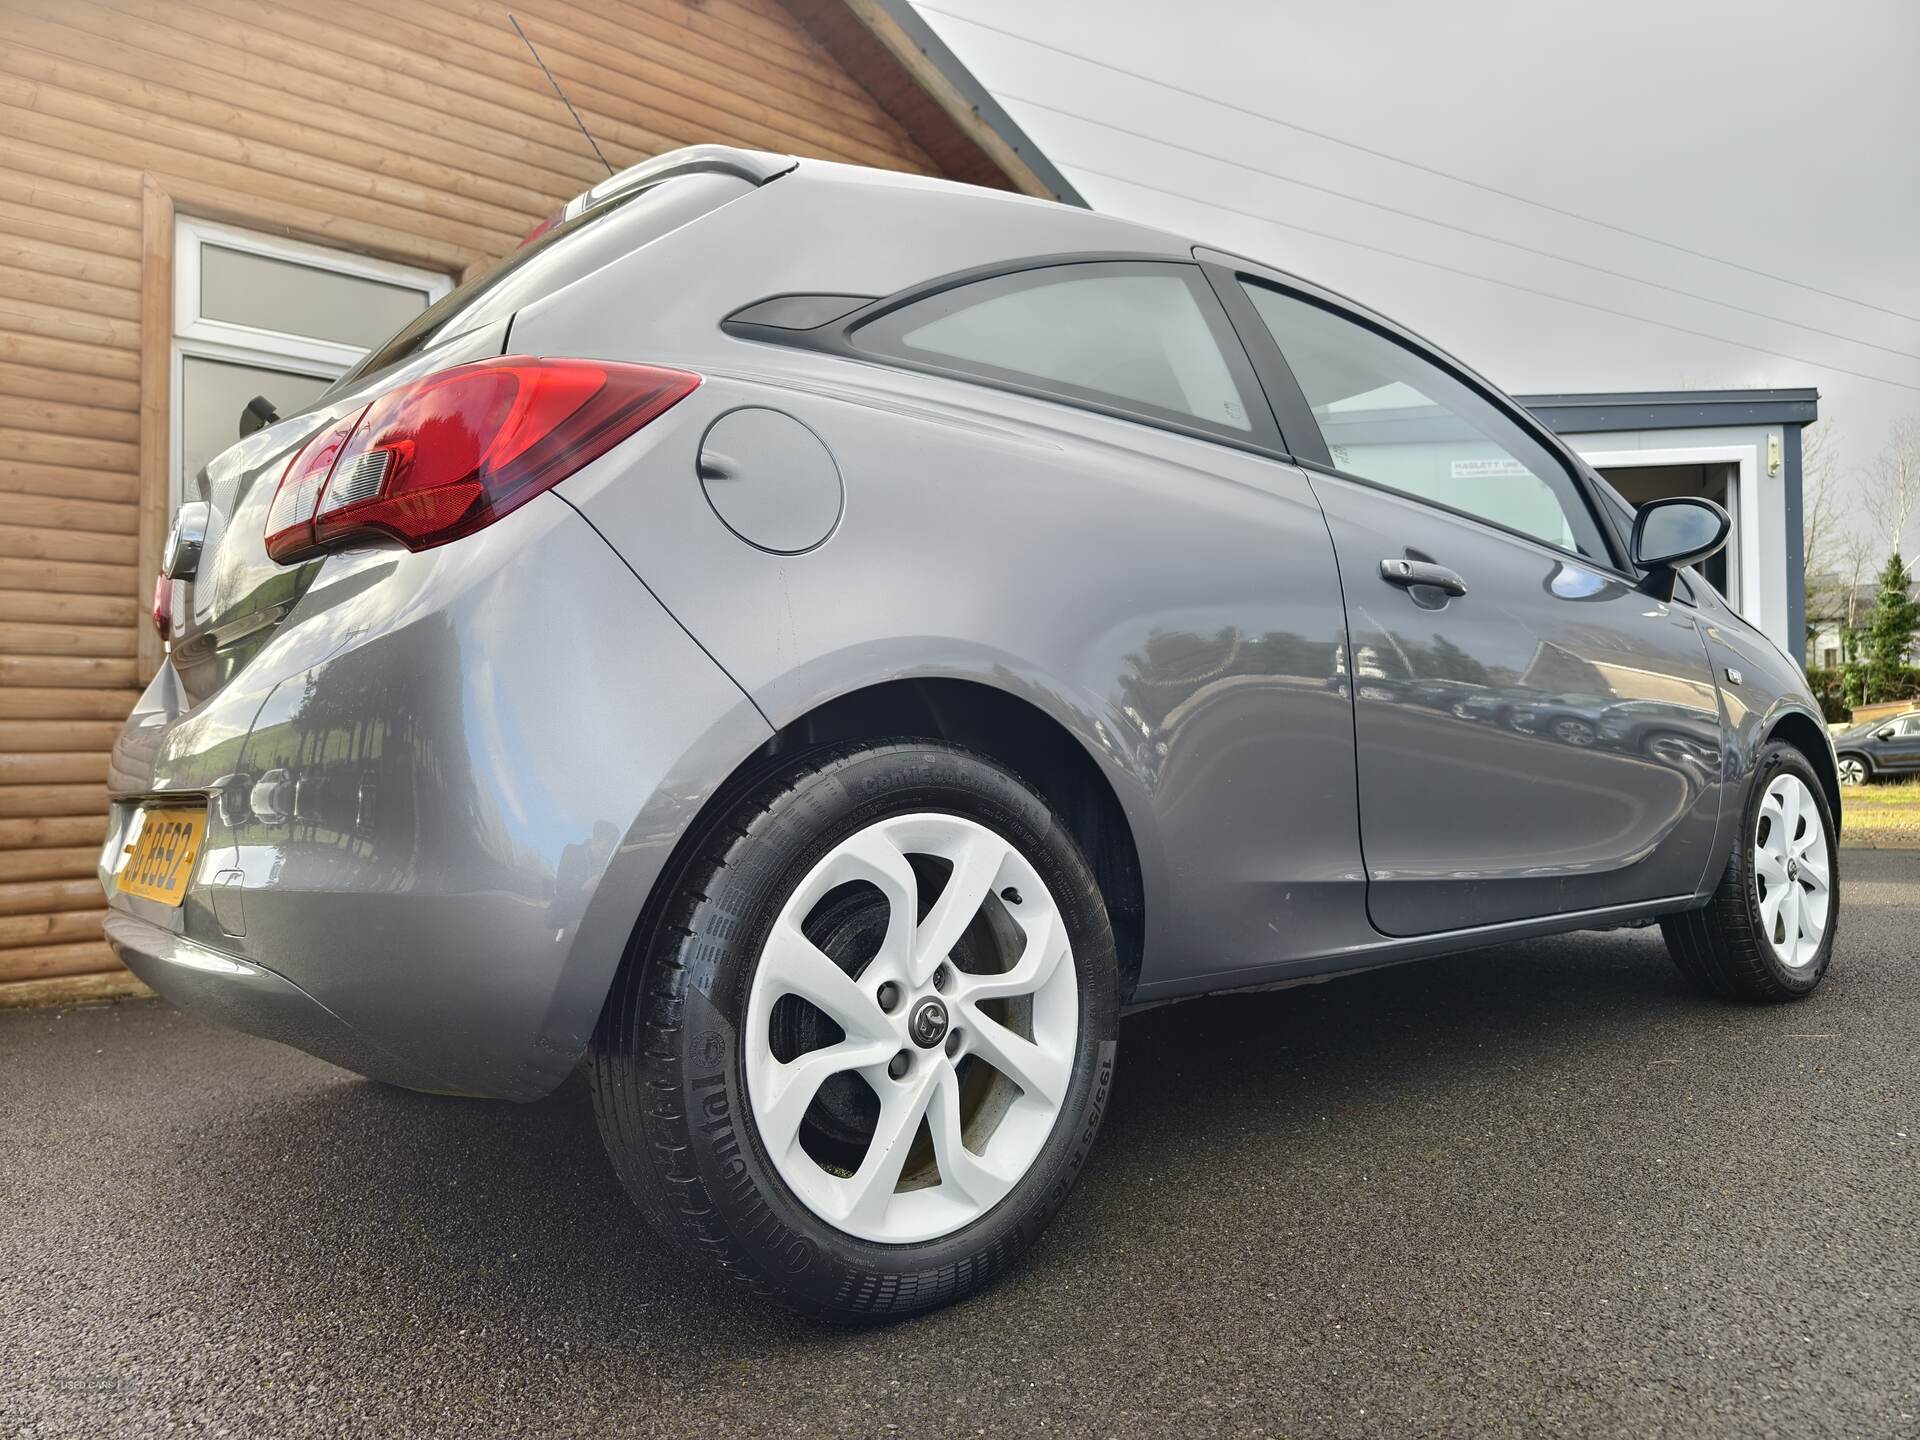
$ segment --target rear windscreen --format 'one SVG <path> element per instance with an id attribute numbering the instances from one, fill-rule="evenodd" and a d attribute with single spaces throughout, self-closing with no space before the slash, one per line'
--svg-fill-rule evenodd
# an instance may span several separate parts
<path id="1" fill-rule="evenodd" d="M 333 388 L 341 389 L 456 336 L 500 320 L 754 188 L 749 182 L 729 175 L 699 173 L 672 177 L 642 188 L 621 193 L 553 228 L 456 288 L 372 352 Z"/>

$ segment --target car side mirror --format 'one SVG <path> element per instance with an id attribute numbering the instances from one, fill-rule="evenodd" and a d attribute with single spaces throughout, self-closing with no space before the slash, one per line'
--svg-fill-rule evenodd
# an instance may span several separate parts
<path id="1" fill-rule="evenodd" d="M 1710 557 L 1725 545 L 1732 525 L 1728 511 L 1708 500 L 1691 497 L 1672 497 L 1647 502 L 1636 513 L 1630 544 L 1631 561 L 1644 573 L 1637 589 L 1666 603 L 1673 598 L 1676 570 Z"/>
<path id="2" fill-rule="evenodd" d="M 1875 732 L 1875 738 L 1882 741 L 1889 741 L 1894 738 L 1895 734 L 1894 728 L 1890 726 L 1881 728 Z"/>
<path id="3" fill-rule="evenodd" d="M 238 427 L 239 438 L 243 439 L 263 428 L 277 422 L 280 417 L 273 403 L 264 396 L 256 395 L 243 408 L 239 418 Z"/>

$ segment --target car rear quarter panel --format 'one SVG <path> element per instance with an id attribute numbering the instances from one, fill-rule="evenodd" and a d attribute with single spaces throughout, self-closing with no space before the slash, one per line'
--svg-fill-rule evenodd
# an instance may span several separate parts
<path id="1" fill-rule="evenodd" d="M 772 733 L 756 710 L 571 507 L 547 495 L 477 535 L 422 554 L 379 548 L 333 557 L 248 667 L 214 699 L 181 718 L 158 681 L 116 758 L 118 796 L 200 791 L 214 796 L 198 882 L 179 911 L 108 891 L 117 910 L 273 972 L 403 1064 L 403 1082 L 526 1100 L 552 1089 L 583 1051 L 642 905 L 675 840 L 717 781 Z M 209 879 L 240 876 L 243 903 L 222 922 Z"/>
<path id="2" fill-rule="evenodd" d="M 777 377 L 717 376 L 651 431 L 626 474 L 605 468 L 567 482 L 560 492 L 586 515 L 779 727 L 848 692 L 908 676 L 963 678 L 1022 697 L 1070 731 L 1113 785 L 1140 851 L 1148 929 L 1141 988 L 1218 972 L 1257 972 L 1345 942 L 1361 909 L 1351 721 L 1340 668 L 1345 623 L 1326 528 L 1303 475 L 1279 462 L 1056 404 L 807 355 Z M 828 443 L 845 481 L 841 522 L 825 544 L 803 555 L 776 555 L 745 544 L 711 510 L 694 471 L 702 434 L 713 419 L 744 403 L 783 407 Z"/>

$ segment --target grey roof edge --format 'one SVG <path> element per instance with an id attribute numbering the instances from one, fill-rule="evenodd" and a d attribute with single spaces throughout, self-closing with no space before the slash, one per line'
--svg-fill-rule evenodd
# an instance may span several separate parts
<path id="1" fill-rule="evenodd" d="M 1586 392 L 1520 395 L 1513 398 L 1558 433 L 1580 433 L 1766 424 L 1806 425 L 1818 419 L 1819 391 L 1814 387 L 1624 392 Z"/>
<path id="2" fill-rule="evenodd" d="M 968 69 L 907 0 L 873 0 L 877 7 L 890 17 L 954 87 L 971 108 L 1014 151 L 1061 202 L 1087 209 L 1093 208 Z"/>

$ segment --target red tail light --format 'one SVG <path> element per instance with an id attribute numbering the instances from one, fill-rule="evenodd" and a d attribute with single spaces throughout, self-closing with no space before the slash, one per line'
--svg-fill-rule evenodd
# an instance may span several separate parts
<path id="1" fill-rule="evenodd" d="M 701 377 L 677 370 L 615 363 L 509 357 L 449 369 L 388 392 L 312 437 L 287 466 L 267 518 L 266 551 L 283 564 L 374 537 L 390 537 L 418 552 L 481 530 L 606 452 L 697 388 Z"/>
<path id="2" fill-rule="evenodd" d="M 171 614 L 173 583 L 164 570 L 157 575 L 152 598 L 151 616 L 154 627 L 163 642 L 170 639 L 172 620 Z"/>

